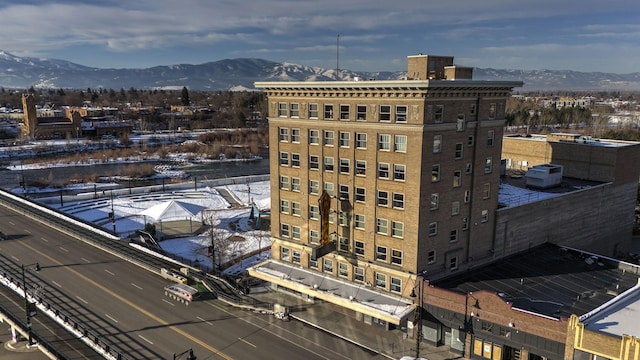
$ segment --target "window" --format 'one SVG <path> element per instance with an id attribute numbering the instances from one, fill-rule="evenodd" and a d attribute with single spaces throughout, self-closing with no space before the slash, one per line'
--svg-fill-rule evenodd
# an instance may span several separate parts
<path id="1" fill-rule="evenodd" d="M 461 185 L 461 171 L 454 171 L 453 182 L 453 187 L 460 187 Z"/>
<path id="2" fill-rule="evenodd" d="M 435 109 L 434 118 L 435 123 L 442 123 L 444 119 L 444 105 L 436 105 Z"/>
<path id="3" fill-rule="evenodd" d="M 437 235 L 437 222 L 433 222 L 429 224 L 429 236 L 433 236 Z"/>
<path id="4" fill-rule="evenodd" d="M 326 146 L 333 146 L 334 144 L 334 132 L 332 131 L 325 130 L 324 133 L 324 140 L 323 144 Z"/>
<path id="5" fill-rule="evenodd" d="M 402 238 L 404 237 L 404 223 L 395 221 L 392 221 L 392 232 L 391 234 L 393 237 Z"/>
<path id="6" fill-rule="evenodd" d="M 467 163 L 465 167 L 465 173 L 467 174 L 471 174 L 472 172 L 472 163 Z"/>
<path id="7" fill-rule="evenodd" d="M 435 153 L 440 153 L 442 149 L 442 135 L 434 135 L 433 142 L 433 148 L 432 152 Z"/>
<path id="8" fill-rule="evenodd" d="M 405 198 L 403 193 L 393 193 L 392 203 L 392 207 L 396 209 L 403 209 L 404 207 L 404 198 Z"/>
<path id="9" fill-rule="evenodd" d="M 316 155 L 310 155 L 309 158 L 309 168 L 311 169 L 318 170 L 319 168 L 319 157 Z"/>
<path id="10" fill-rule="evenodd" d="M 292 262 L 298 264 L 300 264 L 300 259 L 301 259 L 300 255 L 300 251 L 298 250 L 293 250 L 292 253 Z"/>
<path id="11" fill-rule="evenodd" d="M 299 104 L 297 103 L 291 103 L 290 106 L 290 117 L 299 117 Z"/>
<path id="12" fill-rule="evenodd" d="M 354 243 L 354 253 L 358 255 L 364 256 L 365 252 L 365 243 L 362 241 L 355 240 Z"/>
<path id="13" fill-rule="evenodd" d="M 331 104 L 325 104 L 324 107 L 324 119 L 333 119 L 333 105 Z"/>
<path id="14" fill-rule="evenodd" d="M 380 108 L 379 115 L 379 121 L 387 122 L 390 121 L 391 117 L 391 107 L 388 105 L 380 105 L 379 110 Z"/>
<path id="15" fill-rule="evenodd" d="M 482 210 L 481 215 L 481 222 L 486 223 L 488 220 L 488 210 Z"/>
<path id="16" fill-rule="evenodd" d="M 494 130 L 488 130 L 487 135 L 487 146 L 489 147 L 493 147 L 494 145 L 494 140 L 495 134 Z"/>
<path id="17" fill-rule="evenodd" d="M 458 267 L 458 259 L 457 257 L 454 257 L 450 258 L 449 266 L 450 270 L 456 270 Z"/>
<path id="18" fill-rule="evenodd" d="M 315 180 L 310 180 L 309 183 L 309 193 L 312 194 L 319 194 L 319 182 Z"/>
<path id="19" fill-rule="evenodd" d="M 280 159 L 280 165 L 283 166 L 288 166 L 289 164 L 289 154 L 286 152 L 280 152 L 279 161 Z"/>
<path id="20" fill-rule="evenodd" d="M 356 229 L 363 230 L 365 229 L 365 215 L 359 214 L 355 214 L 354 221 L 354 226 Z"/>
<path id="21" fill-rule="evenodd" d="M 389 164 L 387 163 L 378 163 L 378 178 L 383 179 L 388 179 L 389 177 Z"/>
<path id="22" fill-rule="evenodd" d="M 467 146 L 473 146 L 474 144 L 474 137 L 475 136 L 472 135 L 468 136 L 467 141 Z"/>
<path id="23" fill-rule="evenodd" d="M 349 251 L 349 238 L 341 236 L 340 235 L 338 242 L 340 251 Z"/>
<path id="24" fill-rule="evenodd" d="M 456 143 L 455 146 L 455 159 L 462 159 L 463 155 L 463 147 L 462 143 Z"/>
<path id="25" fill-rule="evenodd" d="M 280 212 L 283 213 L 288 214 L 289 212 L 289 201 L 287 200 L 281 200 L 280 203 Z"/>
<path id="26" fill-rule="evenodd" d="M 405 135 L 395 135 L 394 144 L 394 151 L 397 152 L 403 152 L 403 153 L 407 151 L 407 136 Z"/>
<path id="27" fill-rule="evenodd" d="M 364 273 L 364 268 L 358 267 L 354 267 L 354 281 L 360 282 L 364 282 L 365 278 Z"/>
<path id="28" fill-rule="evenodd" d="M 459 131 L 464 131 L 465 129 L 465 115 L 463 114 L 458 114 L 457 119 L 456 126 L 456 130 Z"/>
<path id="29" fill-rule="evenodd" d="M 309 130 L 309 144 L 316 145 L 320 144 L 319 143 L 319 130 Z"/>
<path id="30" fill-rule="evenodd" d="M 496 117 L 496 105 L 495 103 L 491 103 L 490 105 L 489 112 L 489 119 L 495 119 Z"/>
<path id="31" fill-rule="evenodd" d="M 289 129 L 287 128 L 279 128 L 279 141 L 283 141 L 284 142 L 289 141 Z"/>
<path id="32" fill-rule="evenodd" d="M 459 215 L 460 211 L 460 203 L 459 201 L 455 201 L 453 202 L 452 203 L 452 207 L 451 214 L 452 216 Z"/>
<path id="33" fill-rule="evenodd" d="M 292 177 L 291 180 L 291 190 L 296 192 L 300 192 L 301 188 L 301 182 L 300 178 Z"/>
<path id="34" fill-rule="evenodd" d="M 379 288 L 385 289 L 386 287 L 386 275 L 381 273 L 377 273 L 376 271 L 375 276 L 375 286 Z"/>
<path id="35" fill-rule="evenodd" d="M 319 242 L 319 232 L 316 230 L 310 230 L 309 233 L 309 242 L 312 244 L 318 244 Z"/>
<path id="36" fill-rule="evenodd" d="M 389 151 L 390 149 L 390 135 L 386 134 L 380 134 L 378 137 L 378 150 L 385 151 Z"/>
<path id="37" fill-rule="evenodd" d="M 301 231 L 299 226 L 292 226 L 292 239 L 296 240 L 300 240 L 301 235 L 300 231 Z"/>
<path id="38" fill-rule="evenodd" d="M 366 174 L 366 161 L 362 160 L 356 160 L 355 165 L 355 174 L 361 176 L 365 176 Z"/>
<path id="39" fill-rule="evenodd" d="M 490 183 L 487 183 L 483 184 L 483 199 L 487 199 L 490 197 L 490 193 L 491 185 Z"/>
<path id="40" fill-rule="evenodd" d="M 350 173 L 350 160 L 348 159 L 342 159 L 341 157 L 340 162 L 340 173 L 342 173 L 346 174 Z"/>
<path id="41" fill-rule="evenodd" d="M 398 278 L 392 277 L 390 279 L 390 291 L 393 292 L 397 293 L 401 293 L 402 285 L 402 280 Z"/>
<path id="42" fill-rule="evenodd" d="M 387 260 L 387 248 L 382 246 L 376 246 L 376 260 L 385 261 Z"/>
<path id="43" fill-rule="evenodd" d="M 281 117 L 286 117 L 287 115 L 287 104 L 285 103 L 279 103 L 278 106 L 278 116 Z"/>
<path id="44" fill-rule="evenodd" d="M 313 220 L 318 220 L 319 218 L 319 206 L 311 205 L 309 207 L 309 218 Z"/>
<path id="45" fill-rule="evenodd" d="M 439 205 L 439 194 L 437 193 L 432 193 L 430 199 L 430 208 L 431 210 L 435 210 L 438 209 Z"/>
<path id="46" fill-rule="evenodd" d="M 464 201 L 465 203 L 469 203 L 471 199 L 471 195 L 470 190 L 466 190 L 464 194 Z"/>
<path id="47" fill-rule="evenodd" d="M 405 165 L 401 164 L 394 164 L 394 180 L 399 181 L 404 181 L 405 179 L 406 168 Z"/>
<path id="48" fill-rule="evenodd" d="M 357 109 L 356 118 L 358 121 L 365 121 L 366 119 L 367 112 L 366 111 L 366 105 L 357 105 Z"/>
<path id="49" fill-rule="evenodd" d="M 334 158 L 332 157 L 324 157 L 323 166 L 324 171 L 331 172 L 335 171 L 334 170 Z"/>
<path id="50" fill-rule="evenodd" d="M 367 145 L 367 134 L 365 133 L 356 133 L 356 148 L 362 149 L 366 149 Z"/>
<path id="51" fill-rule="evenodd" d="M 485 160 L 485 173 L 491 173 L 492 171 L 492 159 L 491 157 L 487 157 Z"/>
<path id="52" fill-rule="evenodd" d="M 470 109 L 469 114 L 473 117 L 475 117 L 476 113 L 476 105 L 477 104 L 473 103 L 470 105 Z"/>
<path id="53" fill-rule="evenodd" d="M 377 233 L 387 235 L 388 233 L 388 221 L 387 219 L 377 218 L 376 221 L 376 231 Z"/>
<path id="54" fill-rule="evenodd" d="M 311 255 L 308 255 L 309 267 L 309 268 L 318 270 L 318 264 L 317 260 L 315 260 L 311 259 Z"/>
<path id="55" fill-rule="evenodd" d="M 298 202 L 293 202 L 292 200 L 291 205 L 291 214 L 295 216 L 300 216 L 301 214 L 301 204 Z"/>
<path id="56" fill-rule="evenodd" d="M 301 142 L 300 141 L 300 129 L 291 128 L 291 141 L 297 143 Z"/>
<path id="57" fill-rule="evenodd" d="M 449 242 L 452 243 L 457 242 L 458 240 L 458 230 L 456 229 L 452 229 L 454 230 L 450 230 L 450 235 Z"/>
<path id="58" fill-rule="evenodd" d="M 397 107 L 396 105 L 395 121 L 398 122 L 406 122 L 407 120 L 407 106 L 403 105 L 398 105 Z"/>
<path id="59" fill-rule="evenodd" d="M 280 259 L 284 261 L 290 261 L 290 249 L 288 248 L 284 248 L 284 247 L 280 249 L 281 253 L 280 254 Z"/>
<path id="60" fill-rule="evenodd" d="M 350 193 L 348 185 L 339 185 L 339 199 L 342 200 L 349 200 L 349 193 Z"/>
<path id="61" fill-rule="evenodd" d="M 281 223 L 280 229 L 280 233 L 281 237 L 286 237 L 287 239 L 290 235 L 290 228 L 288 224 Z"/>
<path id="62" fill-rule="evenodd" d="M 469 218 L 465 217 L 462 220 L 462 230 L 468 230 L 469 226 L 468 219 Z"/>
<path id="63" fill-rule="evenodd" d="M 298 153 L 292 153 L 291 156 L 291 166 L 294 167 L 300 167 L 300 154 Z"/>
<path id="64" fill-rule="evenodd" d="M 366 198 L 366 189 L 361 187 L 356 187 L 355 189 L 355 193 L 354 198 L 355 196 L 355 201 L 358 202 L 364 203 Z"/>
<path id="65" fill-rule="evenodd" d="M 389 202 L 389 195 L 387 191 L 382 191 L 378 190 L 377 195 L 377 205 L 380 206 L 384 206 L 384 207 L 388 206 Z"/>
<path id="66" fill-rule="evenodd" d="M 433 165 L 432 166 L 432 182 L 436 182 L 440 181 L 440 166 L 439 164 L 435 164 Z"/>
<path id="67" fill-rule="evenodd" d="M 338 275 L 341 277 L 348 277 L 348 265 L 345 263 L 339 263 L 339 270 Z"/>
<path id="68" fill-rule="evenodd" d="M 325 272 L 332 273 L 333 271 L 333 261 L 330 259 L 327 258 L 323 259 L 323 271 Z"/>
<path id="69" fill-rule="evenodd" d="M 289 177 L 287 176 L 280 176 L 279 187 L 280 189 L 285 190 L 289 190 Z"/>
<path id="70" fill-rule="evenodd" d="M 340 120 L 347 120 L 349 119 L 350 111 L 350 106 L 348 105 L 340 105 Z"/>
<path id="71" fill-rule="evenodd" d="M 309 118 L 313 119 L 317 119 L 318 117 L 318 104 L 316 103 L 310 103 L 309 106 Z"/>
<path id="72" fill-rule="evenodd" d="M 325 182 L 324 185 L 324 189 L 328 194 L 330 196 L 334 196 L 334 184 L 330 182 Z"/>
<path id="73" fill-rule="evenodd" d="M 400 265 L 402 265 L 402 251 L 394 249 L 392 249 L 391 252 L 391 264 Z"/>
<path id="74" fill-rule="evenodd" d="M 436 250 L 430 250 L 427 257 L 429 265 L 430 264 L 432 264 L 436 262 Z"/>
<path id="75" fill-rule="evenodd" d="M 339 146 L 342 147 L 349 147 L 350 145 L 350 133 L 348 132 L 340 132 L 339 135 Z"/>

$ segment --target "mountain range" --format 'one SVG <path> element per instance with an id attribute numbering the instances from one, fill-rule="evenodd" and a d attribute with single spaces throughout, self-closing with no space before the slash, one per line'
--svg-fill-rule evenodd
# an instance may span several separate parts
<path id="1" fill-rule="evenodd" d="M 290 63 L 280 63 L 262 59 L 228 59 L 196 65 L 188 64 L 169 65 L 138 69 L 97 68 L 84 66 L 63 60 L 26 57 L 19 57 L 0 50 L 0 87 L 22 89 L 32 87 L 36 88 L 115 89 L 180 89 L 184 86 L 193 90 L 252 90 L 254 81 L 328 81 L 336 79 L 336 69 L 326 69 Z M 635 91 L 640 90 L 640 72 L 625 74 L 594 72 L 580 72 L 568 70 L 509 70 L 474 68 L 473 80 L 516 80 L 525 82 L 525 86 L 515 91 L 554 90 L 581 91 L 596 90 L 600 91 L 625 90 Z M 337 76 L 341 81 L 356 78 L 386 80 L 399 80 L 406 76 L 406 72 L 362 72 L 340 69 Z"/>

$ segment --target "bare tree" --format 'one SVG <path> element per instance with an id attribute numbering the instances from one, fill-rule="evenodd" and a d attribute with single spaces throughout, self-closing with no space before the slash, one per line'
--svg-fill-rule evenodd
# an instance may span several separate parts
<path id="1" fill-rule="evenodd" d="M 209 226 L 206 232 L 209 242 L 208 254 L 212 260 L 212 267 L 215 272 L 234 250 L 232 248 L 233 242 L 230 238 L 228 231 L 220 227 L 221 223 L 215 212 L 211 211 L 204 215 L 206 223 Z"/>

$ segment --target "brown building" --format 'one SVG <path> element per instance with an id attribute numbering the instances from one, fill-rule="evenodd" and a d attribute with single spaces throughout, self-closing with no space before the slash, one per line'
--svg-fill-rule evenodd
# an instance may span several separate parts
<path id="1" fill-rule="evenodd" d="M 23 94 L 22 98 L 24 115 L 24 121 L 21 127 L 22 135 L 28 139 L 53 138 L 70 138 L 79 137 L 82 133 L 81 123 L 82 121 L 79 112 L 73 112 L 64 116 L 38 116 L 35 104 L 34 94 Z"/>

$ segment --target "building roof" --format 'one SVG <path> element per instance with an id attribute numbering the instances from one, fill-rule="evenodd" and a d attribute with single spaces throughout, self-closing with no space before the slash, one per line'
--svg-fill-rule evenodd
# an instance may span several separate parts
<path id="1" fill-rule="evenodd" d="M 557 319 L 575 314 L 581 316 L 592 312 L 638 284 L 640 267 L 630 264 L 569 248 L 548 244 L 544 244 L 520 254 L 502 259 L 498 262 L 430 283 L 434 286 L 463 293 L 485 290 L 493 292 L 506 301 L 512 303 L 513 308 Z M 622 270 L 626 266 L 634 271 Z"/>
<path id="2" fill-rule="evenodd" d="M 437 88 L 464 87 L 508 88 L 522 87 L 524 82 L 518 81 L 498 81 L 476 80 L 463 79 L 461 80 L 432 80 L 361 80 L 339 81 L 284 81 L 262 82 L 254 82 L 255 88 L 274 89 L 295 89 L 299 88 L 310 89 L 352 89 L 357 88 L 359 89 L 398 88 L 422 90 Z"/>
<path id="3" fill-rule="evenodd" d="M 628 335 L 640 337 L 640 307 L 640 283 L 633 288 L 629 290 L 599 311 L 596 311 L 592 314 L 588 314 L 580 319 L 584 323 L 586 328 L 590 330 L 602 332 L 617 336 Z"/>

